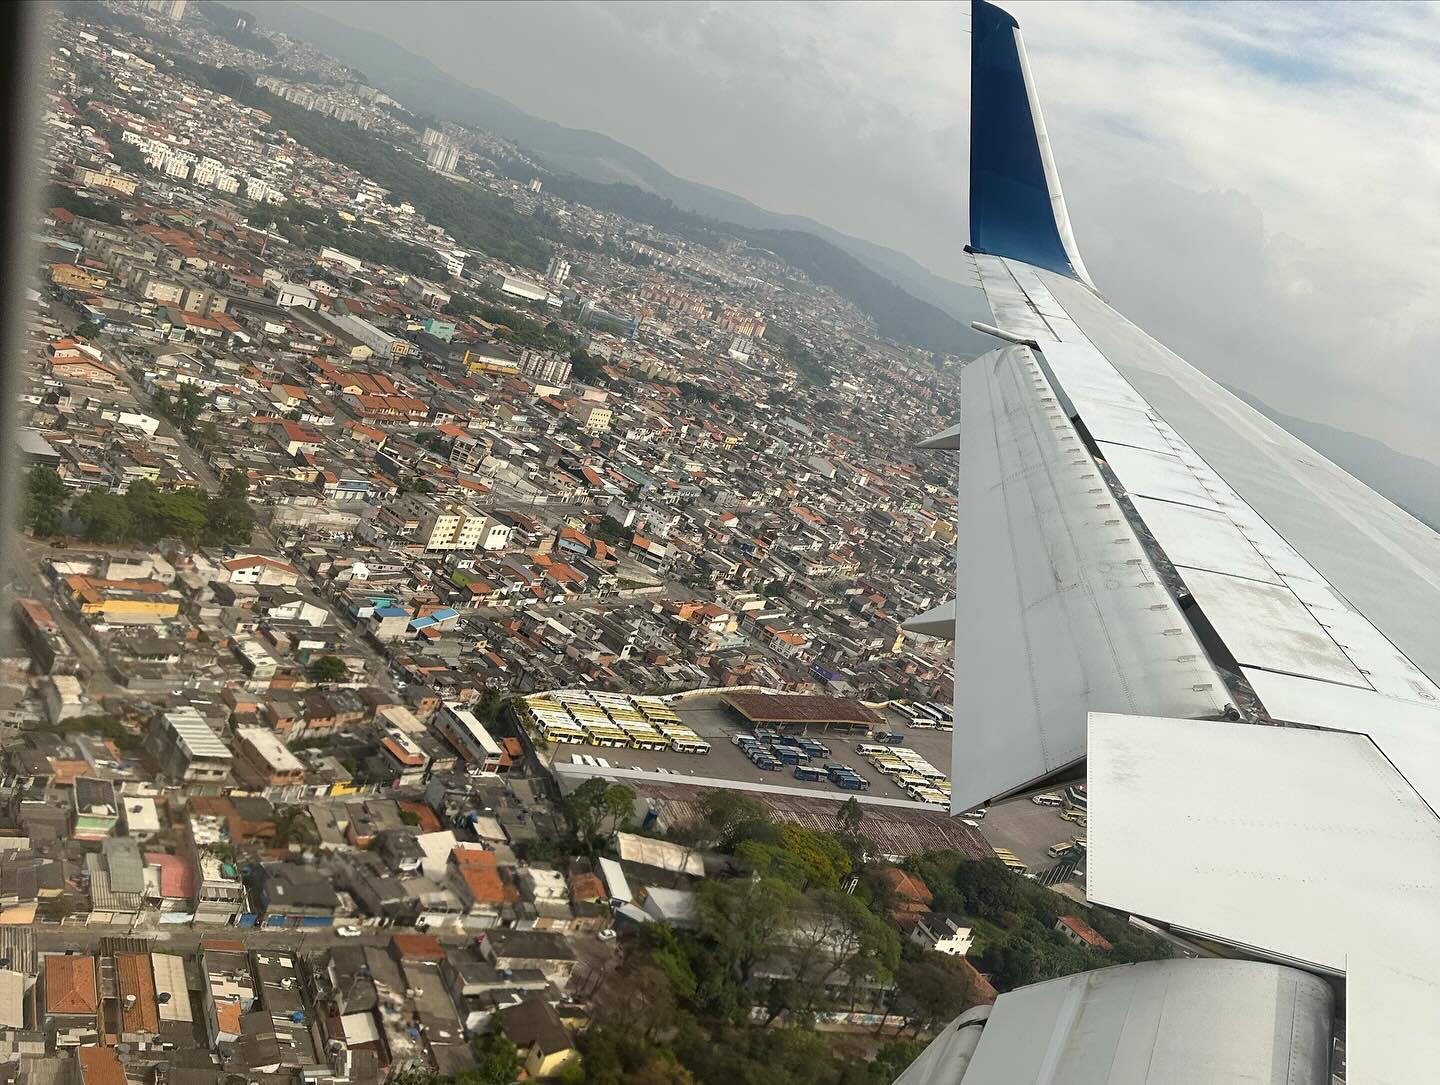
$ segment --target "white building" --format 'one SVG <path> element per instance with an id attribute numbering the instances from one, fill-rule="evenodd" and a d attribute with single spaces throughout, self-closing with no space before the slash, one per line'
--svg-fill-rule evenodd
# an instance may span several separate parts
<path id="1" fill-rule="evenodd" d="M 461 277 L 468 254 L 462 250 L 451 250 L 440 254 L 448 274 L 455 278 Z"/>
<path id="2" fill-rule="evenodd" d="M 47 719 L 52 724 L 83 715 L 86 709 L 81 683 L 76 677 L 69 675 L 52 675 L 46 677 L 41 689 Z"/>
<path id="3" fill-rule="evenodd" d="M 503 756 L 501 748 L 476 716 L 459 702 L 446 702 L 436 717 L 436 728 L 473 767 L 483 774 L 496 774 L 502 769 Z"/>
<path id="4" fill-rule="evenodd" d="M 426 163 L 428 167 L 442 173 L 453 173 L 458 163 L 459 148 L 453 144 L 446 142 L 437 142 L 428 149 L 426 157 Z"/>
<path id="5" fill-rule="evenodd" d="M 487 277 L 487 285 L 511 295 L 529 300 L 545 301 L 550 293 L 546 287 L 529 280 L 496 272 Z"/>
<path id="6" fill-rule="evenodd" d="M 938 913 L 927 913 L 919 918 L 910 935 L 912 942 L 925 948 L 955 956 L 965 956 L 973 944 L 974 938 L 972 929 L 961 925 L 954 916 Z"/>
<path id="7" fill-rule="evenodd" d="M 352 314 L 343 313 L 331 315 L 330 319 L 341 331 L 372 351 L 384 357 L 400 357 L 407 356 L 413 351 L 413 345 L 407 340 L 384 331 L 368 321 Z"/>
<path id="8" fill-rule="evenodd" d="M 245 179 L 245 194 L 247 198 L 259 202 L 267 202 L 278 203 L 283 202 L 284 196 L 266 179 L 248 175 Z"/>
<path id="9" fill-rule="evenodd" d="M 417 537 L 423 540 L 426 551 L 447 551 L 500 550 L 509 545 L 511 530 L 509 526 L 468 505 L 448 504 L 434 509 L 420 522 Z"/>
<path id="10" fill-rule="evenodd" d="M 286 282 L 278 282 L 272 285 L 275 289 L 277 306 L 288 308 L 299 307 L 314 310 L 318 308 L 318 299 L 315 293 L 306 287 L 297 284 Z"/>
<path id="11" fill-rule="evenodd" d="M 320 263 L 342 266 L 352 272 L 359 272 L 363 265 L 361 260 L 343 252 L 329 247 L 322 247 L 319 254 Z"/>

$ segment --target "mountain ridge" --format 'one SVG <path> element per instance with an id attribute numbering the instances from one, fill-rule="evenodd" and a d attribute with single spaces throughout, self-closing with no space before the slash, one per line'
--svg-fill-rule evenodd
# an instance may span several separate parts
<path id="1" fill-rule="evenodd" d="M 503 97 L 459 80 L 382 35 L 355 28 L 288 0 L 267 4 L 261 14 L 264 24 L 300 39 L 318 43 L 346 65 L 364 73 L 375 86 L 418 112 L 488 130 L 525 148 L 551 168 L 594 182 L 629 184 L 668 199 L 680 209 L 752 230 L 794 230 L 818 236 L 924 303 L 940 309 L 967 330 L 972 319 L 987 319 L 988 311 L 978 285 L 960 283 L 934 273 L 909 256 L 874 242 L 854 237 L 807 217 L 770 211 L 730 192 L 674 175 L 649 156 L 603 133 L 567 126 L 533 115 Z M 984 344 L 976 337 L 976 350 Z"/>
<path id="2" fill-rule="evenodd" d="M 1237 387 L 1225 385 L 1228 390 L 1294 436 L 1433 529 L 1440 530 L 1440 466 L 1418 457 L 1401 452 L 1376 439 L 1329 425 L 1287 415 Z"/>

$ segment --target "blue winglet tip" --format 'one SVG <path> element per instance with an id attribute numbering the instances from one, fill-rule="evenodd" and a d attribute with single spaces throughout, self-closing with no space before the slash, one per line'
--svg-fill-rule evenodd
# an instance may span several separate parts
<path id="1" fill-rule="evenodd" d="M 987 0 L 972 0 L 972 47 L 970 163 L 970 250 L 1014 259 L 1089 283 L 1072 235 L 1026 59 L 1017 20 L 1008 12 Z"/>

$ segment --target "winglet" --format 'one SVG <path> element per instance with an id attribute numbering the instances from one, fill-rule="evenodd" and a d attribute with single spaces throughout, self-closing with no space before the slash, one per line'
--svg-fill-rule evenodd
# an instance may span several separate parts
<path id="1" fill-rule="evenodd" d="M 971 132 L 970 143 L 970 249 L 976 252 L 1007 257 L 1077 279 L 1093 289 L 1074 238 L 1017 21 L 1009 13 L 986 0 L 972 0 Z"/>

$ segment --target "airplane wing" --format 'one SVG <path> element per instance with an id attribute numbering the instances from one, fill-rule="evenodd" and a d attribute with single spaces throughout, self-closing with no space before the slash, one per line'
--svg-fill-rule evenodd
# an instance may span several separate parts
<path id="1" fill-rule="evenodd" d="M 1440 536 L 1209 379 L 1112 309 L 1090 281 L 1071 228 L 1018 26 L 1002 8 L 975 0 L 972 20 L 971 247 L 1002 347 L 968 364 L 962 374 L 962 419 L 932 445 L 958 450 L 960 503 L 954 619 L 956 695 L 951 795 L 957 813 L 1091 763 L 1090 897 L 1157 919 L 1283 959 L 1338 973 L 1360 958 L 1369 977 L 1416 973 L 1417 961 L 1396 951 L 1406 938 L 1429 945 L 1423 916 L 1440 914 Z M 1315 848 L 1343 849 L 1345 877 L 1321 890 Z M 1382 797 L 1391 803 L 1371 832 L 1337 812 Z M 1396 923 L 1382 938 L 1355 933 L 1384 924 L 1387 900 Z M 1439 976 L 1440 951 L 1426 949 L 1421 976 Z M 1237 757 L 1248 768 L 1229 786 L 1227 767 Z M 1293 919 L 1308 909 L 1321 933 Z"/>

